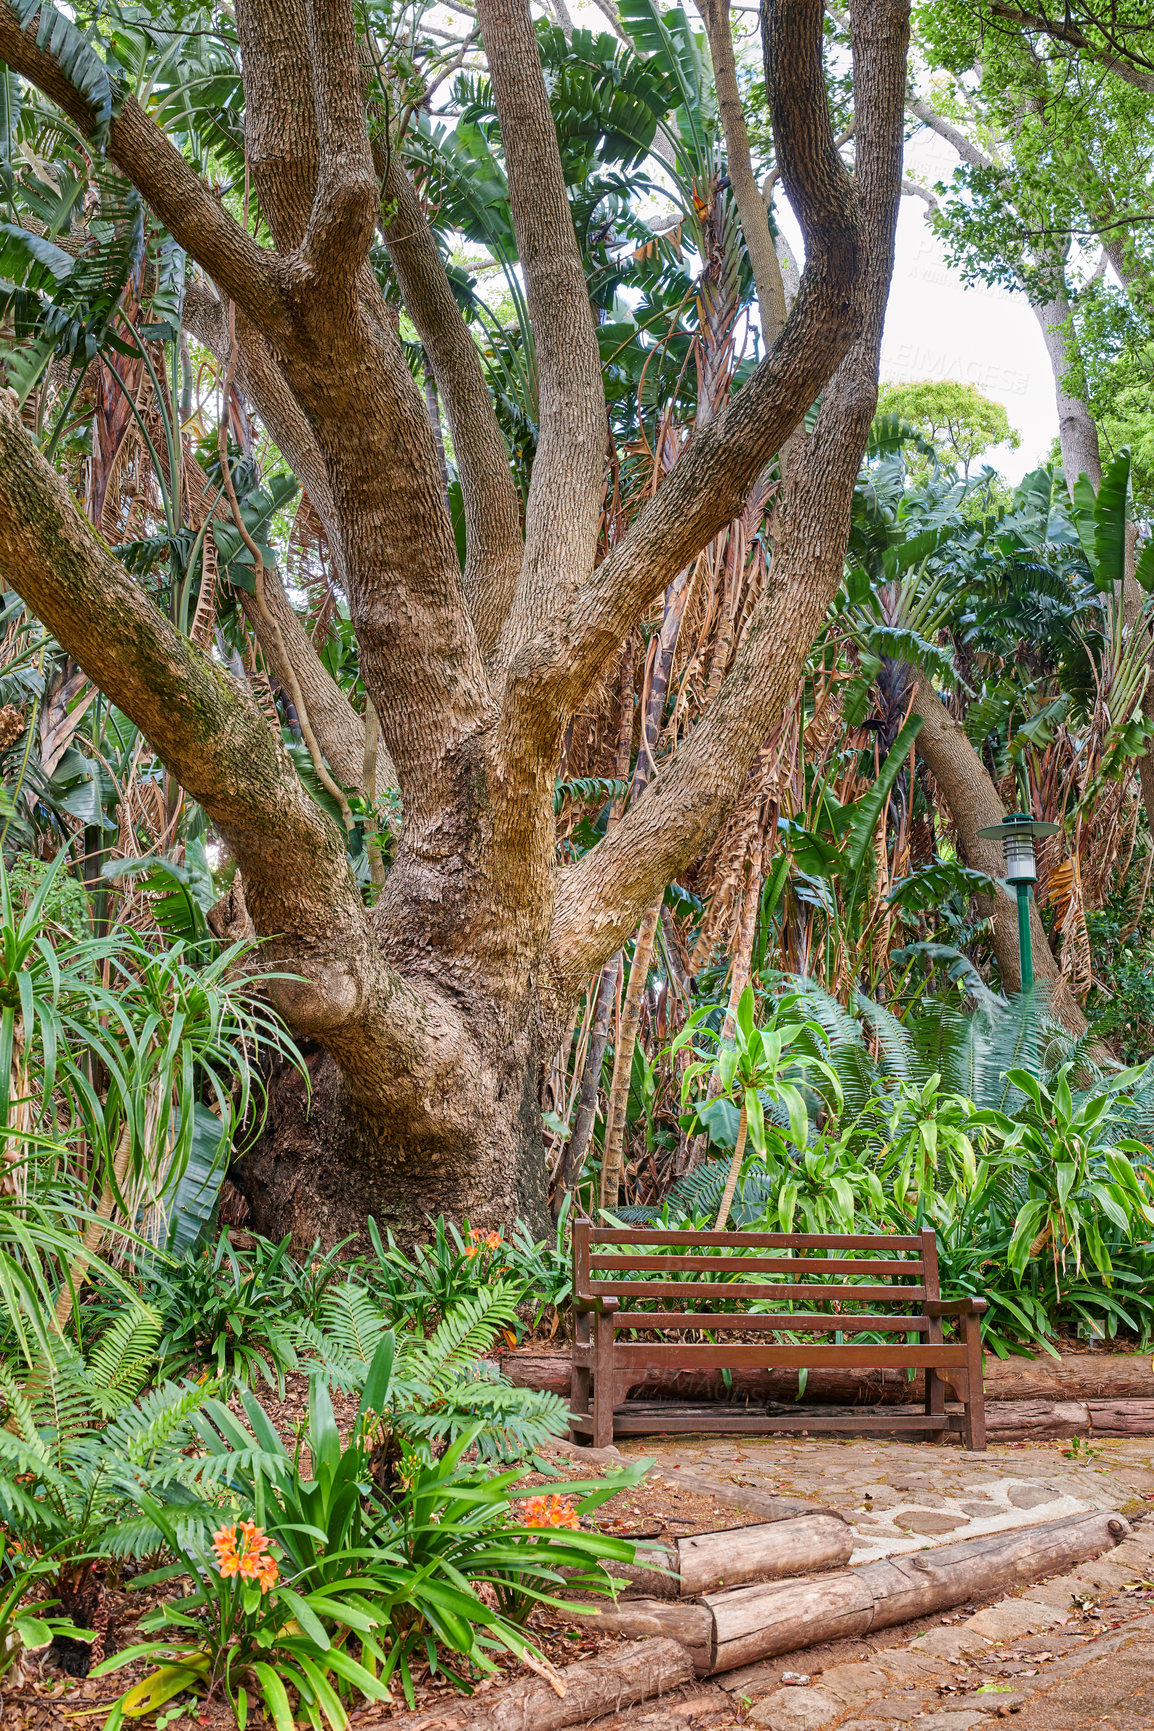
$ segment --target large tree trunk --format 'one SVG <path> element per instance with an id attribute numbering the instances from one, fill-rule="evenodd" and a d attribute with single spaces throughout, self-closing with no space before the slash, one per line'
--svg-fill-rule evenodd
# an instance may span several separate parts
<path id="1" fill-rule="evenodd" d="M 307 1250 L 318 1238 L 327 1246 L 351 1235 L 361 1239 L 368 1216 L 404 1244 L 427 1236 L 427 1221 L 440 1215 L 505 1230 L 520 1218 L 537 1237 L 550 1231 L 538 1094 L 537 1050 L 529 1026 L 505 1043 L 498 1032 L 512 1021 L 506 1006 L 491 1005 L 488 1036 L 473 1066 L 441 1078 L 440 1120 L 421 1133 L 403 1101 L 400 1110 L 352 1098 L 334 1061 L 316 1045 L 306 1052 L 311 1091 L 298 1071 L 282 1065 L 270 1079 L 268 1117 L 257 1144 L 235 1164 L 229 1175 L 248 1200 L 253 1228 L 276 1241 L 290 1233 L 297 1250 Z"/>

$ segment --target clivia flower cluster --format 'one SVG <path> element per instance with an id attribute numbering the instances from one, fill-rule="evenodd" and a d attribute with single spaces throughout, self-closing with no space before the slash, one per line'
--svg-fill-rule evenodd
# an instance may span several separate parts
<path id="1" fill-rule="evenodd" d="M 526 1499 L 521 1505 L 521 1518 L 524 1525 L 537 1528 L 558 1528 L 579 1529 L 579 1520 L 576 1508 L 565 1498 L 559 1495 L 549 1494 Z"/>
<path id="2" fill-rule="evenodd" d="M 475 1228 L 470 1230 L 468 1235 L 469 1241 L 464 1251 L 465 1258 L 471 1260 L 483 1251 L 494 1252 L 502 1247 L 503 1241 L 501 1234 L 495 1231 L 483 1232 Z"/>
<path id="3" fill-rule="evenodd" d="M 239 1575 L 242 1580 L 256 1580 L 263 1594 L 267 1593 L 278 1579 L 278 1565 L 269 1551 L 270 1542 L 263 1530 L 250 1520 L 243 1520 L 238 1523 L 221 1529 L 213 1535 L 212 1544 L 220 1574 L 225 1579 Z"/>

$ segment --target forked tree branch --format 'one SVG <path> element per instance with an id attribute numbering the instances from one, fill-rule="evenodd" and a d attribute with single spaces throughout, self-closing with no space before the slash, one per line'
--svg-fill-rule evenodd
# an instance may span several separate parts
<path id="1" fill-rule="evenodd" d="M 380 959 L 340 832 L 305 791 L 290 759 L 245 689 L 180 633 L 106 549 L 19 421 L 14 393 L 0 392 L 0 573 L 100 689 L 137 724 L 173 776 L 207 810 L 244 875 L 248 905 L 258 931 L 270 939 L 267 956 L 300 979 L 277 981 L 272 993 L 293 1027 L 364 1067 L 365 1049 L 372 1046 L 378 1067 L 398 1075 L 419 1059 L 427 1007 Z"/>
<path id="2" fill-rule="evenodd" d="M 652 597 L 741 510 L 757 474 L 789 436 L 845 354 L 860 324 L 865 262 L 864 230 L 858 199 L 835 145 L 829 118 L 823 66 L 821 0 L 766 0 L 764 19 L 768 76 L 778 154 L 789 199 L 806 237 L 806 267 L 793 309 L 778 342 L 722 413 L 697 432 L 652 501 L 640 512 L 624 541 L 589 577 L 568 609 L 527 642 L 510 667 L 507 703 L 510 753 L 527 737 L 546 739 L 556 736 Z"/>
<path id="3" fill-rule="evenodd" d="M 318 155 L 316 191 L 301 251 L 316 290 L 327 295 L 340 290 L 355 297 L 357 273 L 368 253 L 377 214 L 378 191 L 366 121 L 362 74 L 351 0 L 305 0 L 314 93 Z"/>
<path id="4" fill-rule="evenodd" d="M 448 417 L 463 499 L 466 533 L 465 586 L 483 654 L 492 651 L 511 604 L 522 557 L 519 498 L 512 477 L 509 453 L 498 422 L 478 352 L 459 311 L 439 251 L 404 163 L 381 146 L 376 152 L 383 193 L 382 231 L 407 309 L 432 367 Z"/>
<path id="5" fill-rule="evenodd" d="M 278 250 L 286 255 L 301 247 L 315 197 L 318 157 L 313 83 L 304 0 L 236 0 L 236 19 L 245 102 L 244 133 L 246 159 L 257 198 Z"/>
<path id="6" fill-rule="evenodd" d="M 524 277 L 536 362 L 539 432 L 526 511 L 523 565 L 513 609 L 502 636 L 499 657 L 505 664 L 527 637 L 554 614 L 592 567 L 599 524 L 608 434 L 600 362 L 588 289 L 567 194 L 556 131 L 545 84 L 528 0 L 478 0 L 478 12 L 499 121 L 519 261 Z"/>
<path id="7" fill-rule="evenodd" d="M 863 327 L 829 385 L 812 435 L 796 439 L 785 479 L 785 499 L 775 523 L 773 555 L 768 584 L 751 617 L 735 662 L 716 700 L 694 732 L 625 818 L 593 849 L 562 875 L 550 943 L 550 963 L 560 1002 L 565 1004 L 636 925 L 641 913 L 695 854 L 740 797 L 757 753 L 793 694 L 807 654 L 841 582 L 855 482 L 876 406 L 878 362 L 892 267 L 901 177 L 903 108 L 909 13 L 907 0 L 864 0 L 855 11 L 853 33 L 855 106 L 859 116 L 857 178 L 863 210 L 863 270 L 857 287 Z"/>
<path id="8" fill-rule="evenodd" d="M 177 149 L 130 95 L 125 96 L 110 126 L 107 154 L 136 186 L 169 231 L 251 318 L 272 334 L 287 327 L 287 312 L 281 293 L 275 257 L 257 246 L 204 184 Z M 0 59 L 50 97 L 86 136 L 95 130 L 95 117 L 84 98 L 65 76 L 55 60 L 35 44 L 35 26 L 23 30 L 6 0 L 0 0 Z"/>
<path id="9" fill-rule="evenodd" d="M 1126 50 L 1116 43 L 1112 47 L 1096 44 L 1070 19 L 1068 6 L 1063 19 L 1051 19 L 1043 13 L 1023 10 L 998 0 L 993 0 L 991 15 L 1027 30 L 1035 31 L 1076 49 L 1134 87 L 1148 94 L 1154 93 L 1154 72 L 1147 57 Z"/>

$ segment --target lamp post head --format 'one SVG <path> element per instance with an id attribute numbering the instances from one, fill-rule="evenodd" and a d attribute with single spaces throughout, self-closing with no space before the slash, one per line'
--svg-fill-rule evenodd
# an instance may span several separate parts
<path id="1" fill-rule="evenodd" d="M 1032 820 L 1028 813 L 1010 813 L 998 824 L 980 829 L 977 833 L 982 839 L 999 839 L 1003 844 L 1007 881 L 1014 885 L 1029 885 L 1035 882 L 1037 876 L 1035 840 L 1058 832 L 1059 825 Z"/>

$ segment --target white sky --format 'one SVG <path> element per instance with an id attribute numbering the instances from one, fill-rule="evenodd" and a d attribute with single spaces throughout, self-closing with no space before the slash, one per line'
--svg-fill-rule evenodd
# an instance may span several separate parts
<path id="1" fill-rule="evenodd" d="M 972 384 L 1005 406 L 1011 424 L 1023 437 L 1017 452 L 1002 446 L 984 458 L 1014 481 L 1046 459 L 1058 430 L 1051 368 L 1037 320 L 1024 295 L 983 287 L 965 288 L 958 273 L 948 267 L 938 241 L 925 222 L 923 200 L 905 196 L 901 205 L 896 262 L 883 342 L 881 376 L 884 381 L 949 378 Z M 923 131 L 907 148 L 905 173 L 928 187 L 950 178 L 957 159 L 951 148 L 934 134 Z"/>
<path id="2" fill-rule="evenodd" d="M 926 204 L 914 195 L 901 200 L 895 266 L 885 326 L 880 375 L 883 382 L 949 379 L 971 384 L 1006 407 L 1010 424 L 1023 438 L 1018 450 L 998 446 L 982 457 L 1014 483 L 1047 459 L 1058 429 L 1051 368 L 1038 323 L 1025 296 L 983 286 L 965 287 L 959 273 L 947 264 L 942 248 L 926 221 Z M 948 182 L 958 159 L 950 147 L 935 134 L 923 129 L 906 148 L 905 175 L 932 189 L 938 181 Z M 796 252 L 800 252 L 800 233 L 790 211 L 778 200 L 778 216 Z"/>

